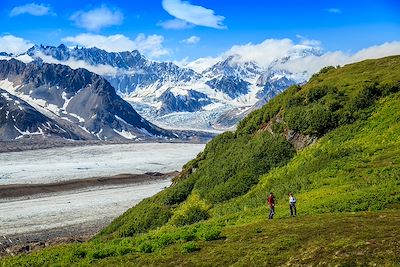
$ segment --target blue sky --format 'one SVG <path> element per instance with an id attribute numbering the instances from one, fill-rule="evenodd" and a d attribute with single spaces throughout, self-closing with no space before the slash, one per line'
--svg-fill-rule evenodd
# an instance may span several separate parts
<path id="1" fill-rule="evenodd" d="M 304 1 L 234 0 L 229 1 L 205 0 L 139 0 L 117 1 L 98 1 L 56 0 L 50 1 L 2 0 L 0 4 L 0 39 L 0 50 L 17 49 L 16 41 L 4 36 L 22 37 L 21 49 L 30 44 L 56 45 L 63 43 L 90 46 L 97 44 L 107 50 L 126 50 L 132 48 L 137 48 L 149 57 L 160 60 L 180 60 L 186 58 L 190 60 L 202 57 L 219 55 L 234 46 L 250 43 L 256 44 L 268 39 L 277 39 L 290 38 L 294 44 L 314 39 L 326 51 L 341 51 L 353 53 L 361 49 L 387 42 L 400 41 L 400 4 L 398 0 L 353 1 L 345 0 Z M 9 48 L 10 42 L 14 42 L 14 47 Z"/>

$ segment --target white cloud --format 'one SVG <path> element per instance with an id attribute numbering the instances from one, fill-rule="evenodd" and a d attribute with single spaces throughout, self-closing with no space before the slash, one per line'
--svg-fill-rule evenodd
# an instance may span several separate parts
<path id="1" fill-rule="evenodd" d="M 134 45 L 132 40 L 125 36 L 121 34 L 112 35 L 108 36 L 93 34 L 89 33 L 80 34 L 75 36 L 66 37 L 62 39 L 63 42 L 67 42 L 75 45 L 79 45 L 90 48 L 91 47 L 96 47 L 105 50 L 109 52 L 113 52 L 130 51 L 134 49 Z"/>
<path id="2" fill-rule="evenodd" d="M 369 59 L 379 58 L 392 55 L 400 55 L 400 41 L 389 42 L 362 49 L 354 53 L 346 53 L 342 51 L 331 51 L 322 53 L 321 41 L 315 40 L 309 40 L 301 36 L 296 36 L 301 39 L 298 44 L 289 39 L 269 39 L 257 44 L 250 43 L 242 45 L 235 45 L 227 51 L 216 57 L 201 58 L 183 65 L 191 68 L 199 73 L 210 67 L 214 64 L 229 57 L 233 57 L 235 62 L 247 62 L 251 61 L 256 63 L 260 66 L 266 68 L 275 60 L 290 56 L 287 60 L 280 61 L 274 63 L 277 68 L 283 68 L 295 73 L 306 73 L 305 77 L 317 72 L 322 68 L 326 66 L 332 66 L 343 65 Z"/>
<path id="3" fill-rule="evenodd" d="M 189 61 L 189 57 L 186 57 L 179 60 L 176 60 L 172 61 L 174 64 L 180 67 L 186 67 L 186 65 L 190 63 Z"/>
<path id="4" fill-rule="evenodd" d="M 99 75 L 113 75 L 117 74 L 117 69 L 109 65 L 100 64 L 96 65 L 91 65 L 82 60 L 79 60 L 69 59 L 65 61 L 60 61 L 56 59 L 51 56 L 44 55 L 44 54 L 40 52 L 35 55 L 36 56 L 40 57 L 43 61 L 47 63 L 58 64 L 66 65 L 72 68 L 73 69 L 83 68 L 95 73 Z"/>
<path id="5" fill-rule="evenodd" d="M 156 34 L 145 36 L 144 34 L 140 34 L 135 38 L 134 42 L 134 46 L 136 50 L 143 51 L 146 55 L 146 53 L 151 57 L 158 57 L 167 55 L 170 53 L 169 50 L 163 47 L 164 37 L 160 35 L 156 35 Z"/>
<path id="6" fill-rule="evenodd" d="M 288 54 L 289 51 L 295 47 L 295 45 L 292 40 L 288 39 L 266 39 L 266 40 L 258 44 L 249 43 L 244 45 L 235 45 L 221 56 L 224 57 L 233 56 L 237 61 L 244 62 L 252 61 L 262 66 L 268 66 L 271 62 Z"/>
<path id="7" fill-rule="evenodd" d="M 293 72 L 301 72 L 305 70 L 310 74 L 317 72 L 322 68 L 326 66 L 332 66 L 343 65 L 360 61 L 368 59 L 374 59 L 394 55 L 400 55 L 400 41 L 395 41 L 369 47 L 352 54 L 339 51 L 334 51 L 325 53 L 320 56 L 314 56 L 312 55 L 302 58 L 295 59 L 282 64 L 282 66 Z"/>
<path id="8" fill-rule="evenodd" d="M 308 46 L 313 46 L 320 47 L 321 45 L 321 41 L 317 40 L 313 40 L 306 37 L 302 35 L 298 34 L 296 34 L 296 36 L 299 40 L 300 38 L 300 44 Z"/>
<path id="9" fill-rule="evenodd" d="M 29 14 L 35 16 L 54 15 L 56 14 L 50 11 L 50 7 L 43 4 L 39 4 L 31 3 L 19 6 L 14 7 L 10 12 L 9 15 L 11 17 L 17 16 L 23 14 Z"/>
<path id="10" fill-rule="evenodd" d="M 0 38 L 0 52 L 3 52 L 15 54 L 15 55 L 26 52 L 27 50 L 33 46 L 33 44 L 29 41 L 22 38 L 11 35 L 6 35 L 1 37 Z"/>
<path id="11" fill-rule="evenodd" d="M 98 31 L 102 28 L 121 24 L 124 18 L 122 13 L 118 10 L 112 10 L 103 4 L 102 6 L 88 11 L 84 11 L 80 10 L 74 13 L 70 18 L 71 20 L 75 22 L 76 26 L 89 30 L 94 31 Z"/>
<path id="12" fill-rule="evenodd" d="M 194 61 L 184 64 L 184 66 L 192 69 L 198 73 L 201 73 L 215 64 L 221 60 L 222 60 L 222 57 L 207 57 L 203 58 L 200 58 Z"/>
<path id="13" fill-rule="evenodd" d="M 151 58 L 155 58 L 169 54 L 169 50 L 163 47 L 164 37 L 160 35 L 149 35 L 147 36 L 141 33 L 133 40 L 121 34 L 111 35 L 108 36 L 86 33 L 75 36 L 63 38 L 62 41 L 70 43 L 74 45 L 80 45 L 86 47 L 96 47 L 111 52 L 131 51 L 136 49 L 147 56 Z"/>
<path id="14" fill-rule="evenodd" d="M 223 24 L 225 17 L 215 14 L 214 10 L 205 8 L 201 6 L 196 5 L 192 5 L 189 1 L 173 0 L 163 0 L 162 5 L 165 11 L 166 11 L 172 16 L 180 20 L 191 24 L 219 29 L 223 29 L 227 28 Z"/>
<path id="15" fill-rule="evenodd" d="M 317 40 L 308 39 L 305 39 L 301 40 L 300 44 L 306 46 L 310 46 L 317 47 L 321 46 L 321 41 Z"/>
<path id="16" fill-rule="evenodd" d="M 198 43 L 200 41 L 200 37 L 198 36 L 192 36 L 186 39 L 182 40 L 183 43 L 190 44 L 192 45 Z"/>
<path id="17" fill-rule="evenodd" d="M 335 14 L 339 14 L 342 13 L 342 10 L 338 8 L 330 8 L 326 9 L 327 12 Z"/>
<path id="18" fill-rule="evenodd" d="M 351 56 L 350 60 L 353 62 L 362 60 L 367 59 L 372 59 L 379 58 L 392 55 L 400 55 L 400 41 L 395 41 L 391 42 L 387 42 L 383 44 L 379 45 L 375 45 L 361 50 Z"/>
<path id="19" fill-rule="evenodd" d="M 160 22 L 157 24 L 165 29 L 169 29 L 178 30 L 191 28 L 195 26 L 196 25 L 187 22 L 183 20 L 177 19 L 171 19 L 173 20 L 169 20 Z"/>

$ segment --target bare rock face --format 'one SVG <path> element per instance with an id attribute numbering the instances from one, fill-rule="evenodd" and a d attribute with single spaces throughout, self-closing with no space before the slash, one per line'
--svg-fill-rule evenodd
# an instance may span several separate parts
<path id="1" fill-rule="evenodd" d="M 293 145 L 293 146 L 296 150 L 300 150 L 316 142 L 318 136 L 314 136 L 306 135 L 296 132 L 296 131 L 285 128 L 286 129 L 281 129 L 283 130 L 283 134 L 287 141 Z M 282 113 L 280 112 L 276 115 L 262 127 L 259 131 L 266 131 L 270 133 L 271 134 L 282 134 L 280 133 L 274 132 L 273 125 L 276 124 L 282 124 L 283 122 Z"/>
<path id="2" fill-rule="evenodd" d="M 314 143 L 317 139 L 317 137 L 315 136 L 304 135 L 296 132 L 292 130 L 288 130 L 285 134 L 287 141 L 291 143 L 294 147 L 296 150 L 300 150 Z"/>

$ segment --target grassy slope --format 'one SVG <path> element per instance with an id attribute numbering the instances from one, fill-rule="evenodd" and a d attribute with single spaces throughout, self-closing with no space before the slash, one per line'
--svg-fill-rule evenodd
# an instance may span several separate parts
<path id="1" fill-rule="evenodd" d="M 301 264 L 332 263 L 353 265 L 371 262 L 390 265 L 400 263 L 399 241 L 400 175 L 400 96 L 399 92 L 400 70 L 400 57 L 391 57 L 373 61 L 366 61 L 341 68 L 328 70 L 312 78 L 310 82 L 302 88 L 292 88 L 244 120 L 235 134 L 225 134 L 212 141 L 203 153 L 187 165 L 177 185 L 145 201 L 128 211 L 109 226 L 92 242 L 79 245 L 70 245 L 43 250 L 30 256 L 3 259 L 0 263 L 5 266 L 10 265 L 40 266 L 49 262 L 56 265 L 85 264 L 111 265 L 120 264 L 210 265 L 227 264 L 246 265 L 248 261 L 254 265 Z M 296 128 L 298 132 L 322 136 L 315 144 L 295 154 L 288 144 L 280 134 L 270 135 L 262 129 L 279 112 L 285 120 L 276 129 Z M 265 194 L 272 190 L 278 197 L 277 220 L 266 222 Z M 298 200 L 299 217 L 293 220 L 288 218 L 286 195 L 288 191 L 294 191 Z M 302 128 L 290 121 L 290 116 L 299 112 L 313 122 Z M 314 110 L 322 111 L 330 120 L 323 120 L 313 117 Z M 356 101 L 366 96 L 365 102 Z M 209 218 L 196 224 L 190 223 Z M 268 155 L 273 159 L 263 160 Z"/>
<path id="2" fill-rule="evenodd" d="M 398 236 L 400 235 L 400 216 L 398 212 L 376 212 L 368 213 L 362 212 L 351 214 L 334 215 L 330 214 L 306 216 L 271 221 L 261 220 L 253 220 L 251 223 L 225 227 L 222 234 L 223 238 L 216 241 L 199 241 L 195 243 L 201 250 L 189 253 L 185 249 L 189 243 L 173 244 L 160 251 L 145 254 L 141 253 L 134 253 L 120 257 L 112 257 L 95 262 L 99 266 L 237 266 L 274 266 L 283 265 L 292 266 L 327 265 L 352 266 L 361 265 L 392 266 L 400 261 L 400 252 Z"/>
<path id="3" fill-rule="evenodd" d="M 312 214 L 327 212 L 357 211 L 366 210 L 380 210 L 391 207 L 398 208 L 400 199 L 400 95 L 396 94 L 385 98 L 378 102 L 374 111 L 369 119 L 341 127 L 323 137 L 315 144 L 303 150 L 284 167 L 274 169 L 262 178 L 257 186 L 244 196 L 214 207 L 213 214 L 217 216 L 239 211 L 244 211 L 249 208 L 258 208 L 265 197 L 266 192 L 272 191 L 281 197 L 289 191 L 295 191 L 299 200 L 299 207 L 302 213 Z"/>

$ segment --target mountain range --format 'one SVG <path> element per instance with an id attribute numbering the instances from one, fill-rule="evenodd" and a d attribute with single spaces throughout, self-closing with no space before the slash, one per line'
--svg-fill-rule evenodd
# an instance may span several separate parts
<path id="1" fill-rule="evenodd" d="M 9 60 L 0 60 L 0 116 L 0 139 L 4 140 L 15 139 L 36 135 L 72 139 L 90 140 L 94 139 L 107 140 L 142 140 L 150 138 L 175 138 L 179 136 L 174 133 L 160 128 L 144 119 L 134 110 L 132 106 L 116 94 L 115 90 L 105 78 L 81 68 L 75 70 L 65 65 L 44 63 L 40 61 L 34 61 L 27 64 L 15 59 Z"/>
<path id="2" fill-rule="evenodd" d="M 215 64 L 203 64 L 200 59 L 183 66 L 179 66 L 171 62 L 158 62 L 147 59 L 137 50 L 129 52 L 109 52 L 97 48 L 69 47 L 62 44 L 57 47 L 51 46 L 35 45 L 23 54 L 13 55 L 2 53 L 1 57 L 7 59 L 13 57 L 28 63 L 36 61 L 66 65 L 74 69 L 85 68 L 105 78 L 115 89 L 118 95 L 130 103 L 137 112 L 147 120 L 161 127 L 171 129 L 188 129 L 212 131 L 217 130 L 224 130 L 234 127 L 238 121 L 251 111 L 260 107 L 273 97 L 281 92 L 290 85 L 304 83 L 310 76 L 308 72 L 294 73 L 282 67 L 285 63 L 294 59 L 311 55 L 320 55 L 320 51 L 314 47 L 306 46 L 298 46 L 283 57 L 276 59 L 267 66 L 261 66 L 252 61 L 247 61 L 236 55 L 232 55 L 219 58 Z"/>

